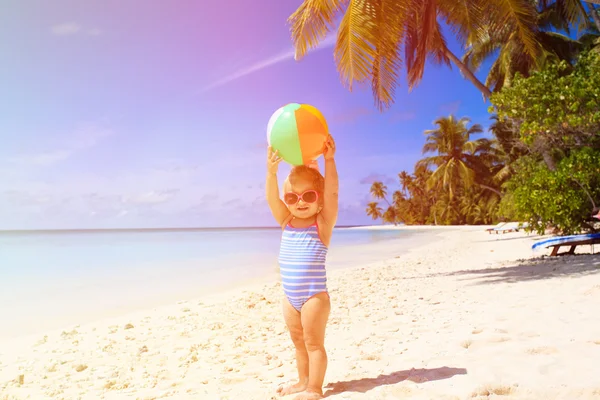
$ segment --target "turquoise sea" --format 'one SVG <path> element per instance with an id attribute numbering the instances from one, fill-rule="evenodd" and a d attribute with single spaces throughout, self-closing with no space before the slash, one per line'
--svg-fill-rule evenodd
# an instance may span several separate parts
<path id="1" fill-rule="evenodd" d="M 277 280 L 277 254 L 281 230 L 277 228 L 231 229 L 108 230 L 0 232 L 0 338 L 57 328 L 77 322 L 81 323 L 138 309 L 153 307 L 187 299 L 196 298 L 250 282 Z M 328 257 L 328 269 L 335 269 L 355 266 L 397 256 L 409 248 L 431 238 L 434 234 L 425 230 L 395 229 L 380 229 L 376 230 L 337 228 L 334 233 Z"/>

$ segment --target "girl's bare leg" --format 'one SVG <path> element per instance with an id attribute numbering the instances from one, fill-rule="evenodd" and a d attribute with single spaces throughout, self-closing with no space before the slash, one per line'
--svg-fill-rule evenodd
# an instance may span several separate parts
<path id="1" fill-rule="evenodd" d="M 329 295 L 326 293 L 320 293 L 307 301 L 302 308 L 301 313 L 301 322 L 303 329 L 303 335 L 309 361 L 309 373 L 308 384 L 305 391 L 296 397 L 297 400 L 306 400 L 321 399 L 323 396 L 322 388 L 327 367 L 327 355 L 324 347 L 325 333 L 327 323 L 331 308 Z"/>
<path id="2" fill-rule="evenodd" d="M 283 304 L 283 312 L 285 321 L 290 333 L 290 335 L 296 349 L 296 360 L 299 379 L 297 384 L 278 388 L 277 393 L 283 396 L 304 391 L 308 385 L 309 377 L 309 358 L 306 346 L 305 347 L 304 336 L 301 319 L 301 314 L 289 303 L 288 299 L 284 295 Z"/>

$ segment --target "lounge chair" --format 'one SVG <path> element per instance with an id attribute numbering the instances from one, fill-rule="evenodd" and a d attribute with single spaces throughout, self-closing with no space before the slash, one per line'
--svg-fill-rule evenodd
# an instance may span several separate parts
<path id="1" fill-rule="evenodd" d="M 506 222 L 501 222 L 499 223 L 493 227 L 489 228 L 486 229 L 487 232 L 491 234 L 492 232 L 498 228 L 499 228 L 506 224 Z"/>
<path id="2" fill-rule="evenodd" d="M 500 232 L 504 233 L 509 232 L 518 232 L 518 231 L 522 225 L 521 223 L 517 222 L 510 222 L 498 227 L 494 228 L 493 230 L 496 234 Z"/>
<path id="3" fill-rule="evenodd" d="M 536 242 L 532 247 L 533 250 L 544 248 L 553 247 L 551 254 L 551 256 L 558 256 L 559 248 L 563 246 L 570 246 L 570 251 L 561 253 L 562 254 L 574 254 L 576 247 L 580 245 L 588 245 L 600 244 L 600 233 L 593 234 L 585 234 L 565 236 L 560 236 Z"/>

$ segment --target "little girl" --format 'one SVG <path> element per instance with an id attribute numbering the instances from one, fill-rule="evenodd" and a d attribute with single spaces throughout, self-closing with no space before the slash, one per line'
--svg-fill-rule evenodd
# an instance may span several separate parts
<path id="1" fill-rule="evenodd" d="M 283 307 L 284 318 L 296 350 L 296 358 L 299 380 L 297 384 L 277 389 L 281 396 L 298 393 L 294 400 L 310 400 L 323 398 L 322 388 L 327 366 L 327 357 L 324 347 L 325 332 L 330 310 L 330 301 L 326 283 L 325 261 L 329 244 L 338 213 L 338 177 L 334 159 L 335 149 L 333 138 L 329 136 L 324 147 L 325 171 L 324 179 L 317 169 L 306 166 L 297 166 L 292 169 L 284 184 L 284 196 L 282 201 L 279 194 L 277 172 L 281 158 L 269 146 L 267 162 L 266 195 L 271 212 L 283 230 L 279 256 L 279 262 L 284 292 Z"/>

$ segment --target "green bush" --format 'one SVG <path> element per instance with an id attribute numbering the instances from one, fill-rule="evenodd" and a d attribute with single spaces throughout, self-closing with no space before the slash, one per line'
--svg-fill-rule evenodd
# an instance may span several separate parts
<path id="1" fill-rule="evenodd" d="M 587 147 L 572 152 L 568 157 L 564 158 L 559 162 L 555 171 L 550 171 L 545 164 L 538 159 L 531 157 L 523 157 L 517 161 L 516 173 L 506 184 L 507 194 L 502 200 L 501 211 L 505 217 L 529 222 L 531 230 L 543 234 L 547 227 L 552 226 L 556 228 L 564 234 L 572 234 L 587 230 L 589 226 L 586 222 L 591 214 L 594 202 L 597 207 L 600 203 L 600 150 Z"/>
<path id="2" fill-rule="evenodd" d="M 561 148 L 580 147 L 582 143 L 596 143 L 600 132 L 600 54 L 593 52 L 582 54 L 574 68 L 564 62 L 552 64 L 526 78 L 517 74 L 511 87 L 507 87 L 491 96 L 490 112 L 496 111 L 501 120 L 506 117 L 518 125 L 522 140 L 530 145 L 537 139 L 543 138 L 543 140 Z"/>

